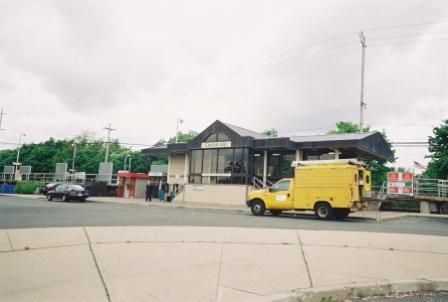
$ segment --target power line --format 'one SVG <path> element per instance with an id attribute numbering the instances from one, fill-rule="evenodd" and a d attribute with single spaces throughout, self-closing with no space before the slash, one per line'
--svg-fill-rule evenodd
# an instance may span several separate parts
<path id="1" fill-rule="evenodd" d="M 445 24 L 448 23 L 448 21 L 436 21 L 432 22 L 426 22 L 420 23 L 406 24 L 389 26 L 385 27 L 369 28 L 364 31 L 381 31 L 399 29 L 397 28 L 415 27 L 427 25 L 441 24 Z"/>
<path id="2" fill-rule="evenodd" d="M 371 38 L 370 41 L 377 40 L 383 40 L 394 39 L 398 39 L 410 37 L 419 36 L 432 35 L 443 34 L 448 33 L 448 31 L 439 31 L 441 32 L 436 32 L 420 33 L 405 35 L 400 35 L 383 37 L 379 37 Z"/>
<path id="3" fill-rule="evenodd" d="M 448 38 L 443 38 L 443 39 L 425 40 L 421 40 L 409 41 L 393 43 L 377 44 L 370 45 L 369 47 L 376 47 L 391 46 L 396 45 L 413 44 L 422 43 L 431 42 L 448 41 Z"/>
<path id="4" fill-rule="evenodd" d="M 225 75 L 227 77 L 222 79 L 217 78 L 214 82 L 202 83 L 198 82 L 194 87 L 195 90 L 210 88 L 211 84 L 228 83 L 231 77 L 233 78 L 246 75 L 254 77 L 262 74 L 274 72 L 280 70 L 299 66 L 316 62 L 344 54 L 350 53 L 355 51 L 355 49 L 350 49 L 346 51 L 333 52 L 326 56 L 318 56 L 314 58 L 306 58 L 308 57 L 338 48 L 341 48 L 354 43 L 346 43 L 337 46 L 304 55 L 306 59 L 296 58 L 282 61 L 275 64 L 265 64 L 258 66 L 258 70 L 256 69 L 236 72 Z M 138 99 L 136 102 L 130 102 L 129 100 L 138 98 L 151 97 L 152 100 L 166 96 L 173 96 L 181 94 L 185 94 L 189 92 L 189 88 L 194 86 L 186 85 L 188 86 L 171 87 L 167 87 L 159 93 L 147 94 L 131 98 L 115 99 L 111 99 L 93 103 L 87 101 L 77 105 L 78 108 L 85 106 L 99 105 L 107 102 L 120 100 L 122 101 L 127 100 L 126 104 L 140 102 Z M 38 109 L 43 110 L 47 113 L 51 112 L 52 113 L 65 112 L 69 110 L 56 110 L 50 111 L 41 107 Z"/>

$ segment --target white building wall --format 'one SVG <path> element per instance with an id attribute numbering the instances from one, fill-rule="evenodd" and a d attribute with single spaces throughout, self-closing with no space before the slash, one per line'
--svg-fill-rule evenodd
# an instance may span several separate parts
<path id="1" fill-rule="evenodd" d="M 171 184 L 184 184 L 185 165 L 185 161 L 186 159 L 185 154 L 172 154 L 170 155 L 169 164 L 169 172 L 168 183 Z"/>
<path id="2" fill-rule="evenodd" d="M 183 193 L 184 194 L 183 198 L 184 202 L 211 204 L 222 205 L 244 205 L 247 197 L 248 190 L 248 186 L 244 185 L 214 184 L 186 184 Z"/>

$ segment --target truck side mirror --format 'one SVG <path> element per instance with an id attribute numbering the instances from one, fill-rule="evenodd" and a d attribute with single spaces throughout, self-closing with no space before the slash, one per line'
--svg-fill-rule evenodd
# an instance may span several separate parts
<path id="1" fill-rule="evenodd" d="M 271 187 L 267 190 L 271 193 L 274 192 L 274 188 Z"/>

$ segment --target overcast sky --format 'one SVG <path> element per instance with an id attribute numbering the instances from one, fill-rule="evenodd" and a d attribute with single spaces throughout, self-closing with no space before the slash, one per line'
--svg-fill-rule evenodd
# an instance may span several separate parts
<path id="1" fill-rule="evenodd" d="M 115 129 L 111 136 L 125 142 L 147 144 L 175 135 L 177 116 L 185 119 L 180 129 L 201 131 L 216 119 L 257 131 L 275 127 L 283 135 L 324 133 L 332 129 L 338 120 L 359 122 L 361 51 L 358 34 L 363 29 L 367 38 L 365 86 L 366 122 L 372 129 L 385 130 L 392 141 L 426 141 L 433 127 L 448 117 L 448 1 L 377 0 L 369 1 L 262 1 L 258 0 L 196 1 L 175 1 L 23 0 L 0 0 L 0 106 L 7 114 L 3 119 L 0 148 L 12 148 L 4 142 L 17 143 L 20 131 L 26 133 L 25 143 L 44 141 L 50 137 L 71 138 L 85 130 L 94 131 L 99 138 L 106 136 L 104 128 L 110 122 Z M 413 160 L 425 163 L 426 148 L 397 147 L 398 165 L 411 167 Z"/>

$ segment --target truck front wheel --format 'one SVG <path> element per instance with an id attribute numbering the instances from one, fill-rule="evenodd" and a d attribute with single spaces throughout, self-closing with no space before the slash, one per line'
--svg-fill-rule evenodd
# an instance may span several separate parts
<path id="1" fill-rule="evenodd" d="M 331 206 L 328 203 L 324 202 L 320 202 L 316 204 L 315 209 L 315 214 L 318 219 L 325 219 L 327 220 L 333 218 L 333 210 Z"/>
<path id="2" fill-rule="evenodd" d="M 251 210 L 254 216 L 260 216 L 264 215 L 266 209 L 263 201 L 259 200 L 256 200 L 251 203 Z"/>

